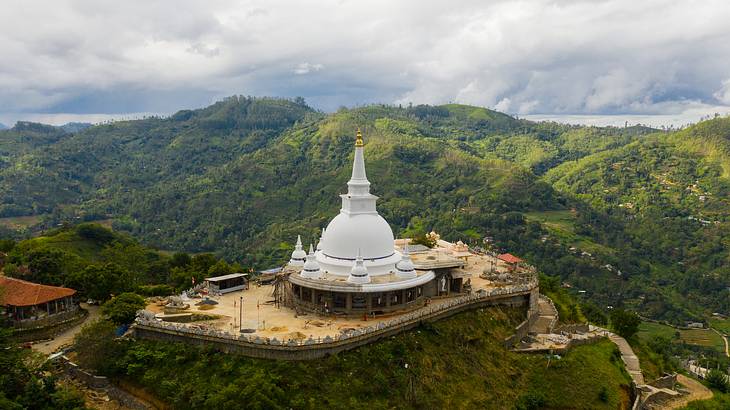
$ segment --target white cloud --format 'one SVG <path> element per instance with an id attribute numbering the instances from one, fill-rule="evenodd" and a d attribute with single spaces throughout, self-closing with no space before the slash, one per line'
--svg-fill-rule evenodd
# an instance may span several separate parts
<path id="1" fill-rule="evenodd" d="M 730 106 L 730 79 L 727 79 L 722 82 L 722 87 L 716 92 L 713 95 L 719 102 Z"/>
<path id="2" fill-rule="evenodd" d="M 87 0 L 63 0 L 40 2 L 8 0 L 0 14 L 0 112 L 65 112 L 70 113 L 167 112 L 207 103 L 230 94 L 301 96 L 323 109 L 374 102 L 397 103 L 443 103 L 452 101 L 488 106 L 524 114 L 566 115 L 571 114 L 633 114 L 640 115 L 681 113 L 688 101 L 710 110 L 715 105 L 730 105 L 727 64 L 730 59 L 730 1 L 710 0 L 699 3 L 664 0 L 570 0 L 427 2 L 413 0 L 400 2 L 311 1 L 217 0 L 202 2 L 190 0 L 151 2 L 139 0 L 112 3 Z"/>
<path id="3" fill-rule="evenodd" d="M 293 70 L 294 74 L 301 75 L 307 74 L 311 72 L 315 72 L 319 71 L 325 67 L 321 64 L 312 64 L 305 62 L 297 65 Z"/>

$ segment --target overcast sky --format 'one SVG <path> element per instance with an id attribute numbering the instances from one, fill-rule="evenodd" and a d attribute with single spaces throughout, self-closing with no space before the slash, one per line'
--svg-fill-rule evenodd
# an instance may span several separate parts
<path id="1" fill-rule="evenodd" d="M 635 118 L 657 115 L 664 121 L 696 121 L 701 115 L 730 111 L 730 1 L 633 0 L 597 1 L 314 1 L 124 1 L 4 0 L 0 10 L 0 121 L 10 125 L 20 118 L 59 123 L 71 120 L 98 121 L 109 117 L 138 116 L 142 113 L 171 113 L 184 108 L 200 107 L 232 94 L 291 97 L 302 96 L 314 107 L 327 111 L 370 103 L 468 103 L 533 118 L 613 118 L 618 114 Z"/>

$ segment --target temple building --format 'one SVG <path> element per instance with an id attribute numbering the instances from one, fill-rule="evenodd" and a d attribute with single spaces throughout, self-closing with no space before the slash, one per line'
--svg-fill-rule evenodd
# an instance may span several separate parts
<path id="1" fill-rule="evenodd" d="M 333 313 L 349 315 L 376 315 L 421 306 L 430 298 L 466 292 L 464 280 L 471 275 L 463 270 L 466 259 L 457 252 L 463 251 L 464 245 L 453 251 L 445 252 L 443 247 L 432 249 L 416 246 L 409 246 L 409 239 L 395 240 L 392 230 L 387 221 L 378 213 L 376 204 L 378 197 L 370 193 L 370 184 L 366 174 L 363 139 L 359 129 L 356 138 L 352 174 L 347 186 L 347 193 L 340 195 L 342 203 L 340 211 L 328 224 L 316 245 L 310 244 L 309 251 L 305 253 L 300 236 L 286 268 L 289 289 L 288 296 L 290 304 L 299 309 L 321 313 Z"/>
<path id="2" fill-rule="evenodd" d="M 41 324 L 47 325 L 53 323 L 55 319 L 64 320 L 69 313 L 75 313 L 78 309 L 78 305 L 75 299 L 76 291 L 69 288 L 44 285 L 4 276 L 0 276 L 0 306 L 4 308 L 6 319 L 14 326 Z"/>

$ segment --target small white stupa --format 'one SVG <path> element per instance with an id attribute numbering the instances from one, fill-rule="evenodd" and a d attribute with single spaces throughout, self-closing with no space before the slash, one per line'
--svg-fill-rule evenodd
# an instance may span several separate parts
<path id="1" fill-rule="evenodd" d="M 300 273 L 301 276 L 311 279 L 319 279 L 323 276 L 321 271 L 311 244 L 310 245 L 309 252 L 306 257 L 306 260 Z"/>
<path id="2" fill-rule="evenodd" d="M 348 275 L 347 281 L 351 283 L 363 284 L 372 282 L 367 269 L 364 264 L 364 262 L 361 251 L 358 247 L 356 259 L 349 276 Z"/>
<path id="3" fill-rule="evenodd" d="M 298 235 L 296 244 L 290 260 L 288 265 L 295 266 L 303 266 L 305 262 L 307 255 L 303 249 L 300 235 Z"/>
<path id="4" fill-rule="evenodd" d="M 406 243 L 403 250 L 401 260 L 395 264 L 395 269 L 396 267 L 395 273 L 397 278 L 404 279 L 408 279 L 415 278 L 417 275 L 414 265 L 411 260 L 408 250 L 408 244 Z"/>

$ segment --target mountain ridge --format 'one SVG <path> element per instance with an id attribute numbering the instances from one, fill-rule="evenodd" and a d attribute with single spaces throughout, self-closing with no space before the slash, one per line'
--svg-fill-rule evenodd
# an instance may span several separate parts
<path id="1" fill-rule="evenodd" d="M 725 151 L 715 150 L 716 158 L 683 148 L 684 132 L 696 138 L 712 138 L 716 125 L 700 123 L 710 136 L 690 130 L 666 132 L 643 128 L 585 127 L 521 120 L 483 108 L 451 104 L 442 106 L 401 106 L 371 105 L 324 115 L 299 101 L 235 96 L 198 110 L 182 110 L 168 117 L 99 124 L 71 134 L 43 128 L 0 132 L 0 216 L 43 215 L 36 229 L 80 221 L 103 220 L 153 246 L 164 249 L 215 253 L 250 266 L 266 268 L 286 260 L 296 234 L 303 233 L 305 241 L 315 241 L 321 228 L 338 209 L 338 198 L 349 175 L 354 129 L 361 127 L 366 139 L 366 162 L 374 193 L 380 196 L 379 209 L 399 236 L 413 236 L 435 228 L 446 238 L 482 245 L 484 236 L 492 237 L 497 248 L 522 255 L 548 273 L 589 291 L 594 302 L 603 306 L 626 303 L 628 307 L 649 308 L 652 315 L 670 320 L 699 319 L 709 310 L 728 310 L 721 284 L 728 274 L 722 267 L 727 244 L 730 207 L 722 199 L 727 191 L 718 163 L 725 157 Z M 658 226 L 672 220 L 671 227 L 657 236 L 645 228 Z M 693 183 L 709 194 L 701 201 L 698 192 L 683 190 Z M 710 228 L 687 218 L 708 219 L 714 217 Z M 674 252 L 672 248 L 687 245 L 687 252 Z M 665 289 L 653 288 L 655 283 L 670 283 Z M 572 248 L 591 254 L 588 258 Z M 685 301 L 678 295 L 689 292 Z"/>

